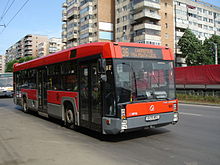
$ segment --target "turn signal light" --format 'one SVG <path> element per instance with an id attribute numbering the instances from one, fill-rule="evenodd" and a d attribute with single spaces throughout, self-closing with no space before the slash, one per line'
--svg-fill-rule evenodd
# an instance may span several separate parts
<path id="1" fill-rule="evenodd" d="M 126 114 L 125 109 L 121 109 L 121 119 L 126 119 Z"/>

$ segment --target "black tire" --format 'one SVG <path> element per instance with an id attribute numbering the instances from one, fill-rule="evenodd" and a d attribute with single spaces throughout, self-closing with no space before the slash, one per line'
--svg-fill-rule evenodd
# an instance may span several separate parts
<path id="1" fill-rule="evenodd" d="M 23 111 L 24 113 L 28 113 L 29 112 L 27 104 L 26 98 L 23 98 L 23 103 L 22 108 L 23 106 Z"/>
<path id="2" fill-rule="evenodd" d="M 65 121 L 66 127 L 71 129 L 76 130 L 77 126 L 75 124 L 75 117 L 73 107 L 71 104 L 67 104 L 65 107 Z"/>

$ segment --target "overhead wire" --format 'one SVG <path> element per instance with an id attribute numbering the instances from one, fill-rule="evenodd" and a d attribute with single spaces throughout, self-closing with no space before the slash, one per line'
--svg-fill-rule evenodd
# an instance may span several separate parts
<path id="1" fill-rule="evenodd" d="M 11 0 L 8 0 L 6 5 L 4 9 L 0 18 L 2 21 L 3 17 L 3 16 L 7 8 L 10 1 Z"/>
<path id="2" fill-rule="evenodd" d="M 14 4 L 15 0 L 13 0 L 9 7 L 7 9 L 2 15 L 0 19 L 0 21 L 4 18 L 7 13 L 12 6 Z"/>
<path id="3" fill-rule="evenodd" d="M 20 12 L 30 0 L 26 0 L 25 2 L 21 7 L 16 13 L 5 26 L 5 27 L 0 34 L 4 32 L 4 31 L 7 27 L 14 19 Z M 12 1 L 14 2 L 16 0 Z"/>

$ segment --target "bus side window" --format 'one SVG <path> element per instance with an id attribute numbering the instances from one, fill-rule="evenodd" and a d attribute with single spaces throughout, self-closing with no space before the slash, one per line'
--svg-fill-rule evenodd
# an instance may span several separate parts
<path id="1" fill-rule="evenodd" d="M 56 65 L 52 65 L 48 66 L 48 89 L 51 90 L 60 90 L 61 88 L 61 78 L 60 80 L 61 72 L 61 68 L 60 64 L 54 64 Z"/>
<path id="2" fill-rule="evenodd" d="M 66 91 L 77 91 L 78 89 L 77 77 L 76 66 L 73 61 L 68 61 L 70 62 L 63 63 L 61 67 L 61 73 L 62 89 Z"/>

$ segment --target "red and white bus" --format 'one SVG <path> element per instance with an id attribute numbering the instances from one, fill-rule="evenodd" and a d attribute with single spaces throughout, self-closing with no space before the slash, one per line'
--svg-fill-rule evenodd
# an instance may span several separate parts
<path id="1" fill-rule="evenodd" d="M 63 120 L 66 126 L 73 129 L 79 126 L 88 128 L 104 134 L 116 134 L 133 130 L 138 129 L 157 127 L 174 124 L 178 121 L 178 113 L 177 106 L 178 102 L 176 98 L 174 76 L 174 57 L 169 48 L 160 46 L 132 43 L 98 42 L 100 43 L 91 43 L 82 45 L 53 54 L 23 63 L 14 65 L 15 103 L 23 107 L 24 113 L 32 110 L 51 117 Z"/>

